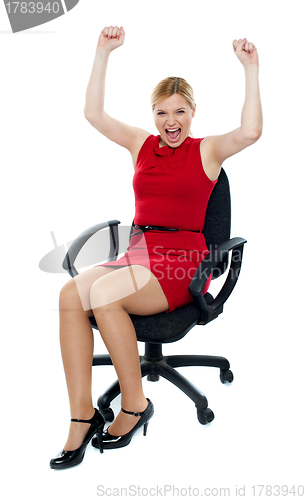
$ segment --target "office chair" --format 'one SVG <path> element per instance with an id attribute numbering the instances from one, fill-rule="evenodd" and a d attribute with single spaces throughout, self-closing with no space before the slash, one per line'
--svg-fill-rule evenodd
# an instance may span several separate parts
<path id="1" fill-rule="evenodd" d="M 233 376 L 228 360 L 223 357 L 200 355 L 183 355 L 163 356 L 162 349 L 162 344 L 178 341 L 182 338 L 196 325 L 206 325 L 211 321 L 217 318 L 223 311 L 223 305 L 231 293 L 238 279 L 242 261 L 243 248 L 246 240 L 242 238 L 230 238 L 231 211 L 229 183 L 225 172 L 222 167 L 218 181 L 213 190 L 208 205 L 203 232 L 209 253 L 199 265 L 190 283 L 189 292 L 193 297 L 194 301 L 168 313 L 164 312 L 148 316 L 129 314 L 136 330 L 138 341 L 145 343 L 145 354 L 140 356 L 140 360 L 142 377 L 146 376 L 149 381 L 158 381 L 160 375 L 181 389 L 187 396 L 193 400 L 197 409 L 198 420 L 203 426 L 214 419 L 214 413 L 208 406 L 208 401 L 204 394 L 174 369 L 178 367 L 191 366 L 207 366 L 220 368 L 220 379 L 223 384 L 233 382 Z M 111 220 L 93 226 L 83 232 L 71 245 L 63 262 L 63 266 L 73 278 L 78 274 L 74 264 L 76 258 L 79 252 L 88 239 L 99 230 L 109 227 L 110 245 L 110 253 L 107 261 L 113 261 L 117 259 L 119 246 L 118 231 L 119 220 Z M 98 400 L 98 406 L 106 421 L 113 421 L 114 415 L 109 403 L 120 393 L 119 381 L 115 381 Z M 203 296 L 202 291 L 207 279 L 211 275 L 213 280 L 222 275 L 228 267 L 230 250 L 232 253 L 227 279 L 215 299 L 209 292 Z M 112 365 L 110 355 L 93 355 L 93 366 L 102 365 Z M 93 328 L 98 330 L 94 315 L 89 319 Z M 131 225 L 130 238 L 133 228 Z"/>

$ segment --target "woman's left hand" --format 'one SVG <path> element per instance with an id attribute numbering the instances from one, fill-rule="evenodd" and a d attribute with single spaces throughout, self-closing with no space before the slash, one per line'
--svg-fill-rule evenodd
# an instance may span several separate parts
<path id="1" fill-rule="evenodd" d="M 234 51 L 242 65 L 245 67 L 252 64 L 259 65 L 258 58 L 257 50 L 253 43 L 247 41 L 245 37 L 242 41 L 240 38 L 237 42 L 236 38 L 233 42 L 233 47 Z"/>

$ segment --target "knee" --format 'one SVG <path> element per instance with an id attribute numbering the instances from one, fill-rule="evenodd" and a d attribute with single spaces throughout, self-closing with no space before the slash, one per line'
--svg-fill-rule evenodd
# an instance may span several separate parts
<path id="1" fill-rule="evenodd" d="M 59 295 L 59 303 L 60 309 L 67 309 L 73 307 L 71 306 L 75 307 L 80 301 L 79 295 L 76 284 L 74 278 L 73 278 L 67 282 L 62 288 Z"/>

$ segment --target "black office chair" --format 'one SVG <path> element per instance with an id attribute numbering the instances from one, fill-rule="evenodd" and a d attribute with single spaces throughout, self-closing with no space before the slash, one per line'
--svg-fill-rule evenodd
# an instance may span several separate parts
<path id="1" fill-rule="evenodd" d="M 145 343 L 145 354 L 140 356 L 141 370 L 142 376 L 151 381 L 158 381 L 160 375 L 174 384 L 193 400 L 197 409 L 198 420 L 202 424 L 206 424 L 214 419 L 214 414 L 208 407 L 208 403 L 205 395 L 173 368 L 187 366 L 207 366 L 220 368 L 220 378 L 222 383 L 230 383 L 234 380 L 228 360 L 223 357 L 200 355 L 185 355 L 163 356 L 162 349 L 162 344 L 177 341 L 182 338 L 196 325 L 205 325 L 216 318 L 223 312 L 223 305 L 231 293 L 237 281 L 241 266 L 243 250 L 246 240 L 241 238 L 229 239 L 230 234 L 231 209 L 229 184 L 225 172 L 222 168 L 218 181 L 211 195 L 208 206 L 203 231 L 207 246 L 210 252 L 201 262 L 191 281 L 189 291 L 195 301 L 168 313 L 164 312 L 148 316 L 130 315 L 137 334 L 137 340 Z M 64 259 L 63 266 L 72 277 L 78 274 L 74 264 L 76 257 L 87 240 L 98 231 L 109 226 L 110 242 L 110 253 L 107 261 L 113 261 L 117 259 L 119 246 L 118 231 L 119 220 L 112 220 L 95 225 L 84 231 L 71 245 Z M 109 403 L 120 393 L 119 381 L 116 381 L 98 400 L 98 407 L 106 420 L 111 421 L 115 418 Z M 222 275 L 228 267 L 230 250 L 233 252 L 227 278 L 221 290 L 214 299 L 210 293 L 202 294 L 203 287 L 211 273 L 213 280 Z M 110 355 L 93 355 L 93 366 L 102 365 L 112 365 Z M 97 324 L 93 315 L 90 319 L 92 327 L 97 329 Z M 131 225 L 130 238 L 133 231 Z"/>

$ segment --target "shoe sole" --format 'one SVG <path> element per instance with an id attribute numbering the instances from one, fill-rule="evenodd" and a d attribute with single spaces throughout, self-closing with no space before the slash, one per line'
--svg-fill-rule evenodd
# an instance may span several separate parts
<path id="1" fill-rule="evenodd" d="M 54 470 L 66 469 L 72 467 L 79 465 L 83 461 L 84 457 L 84 455 L 81 460 L 75 463 L 67 464 L 50 464 L 50 468 Z"/>

